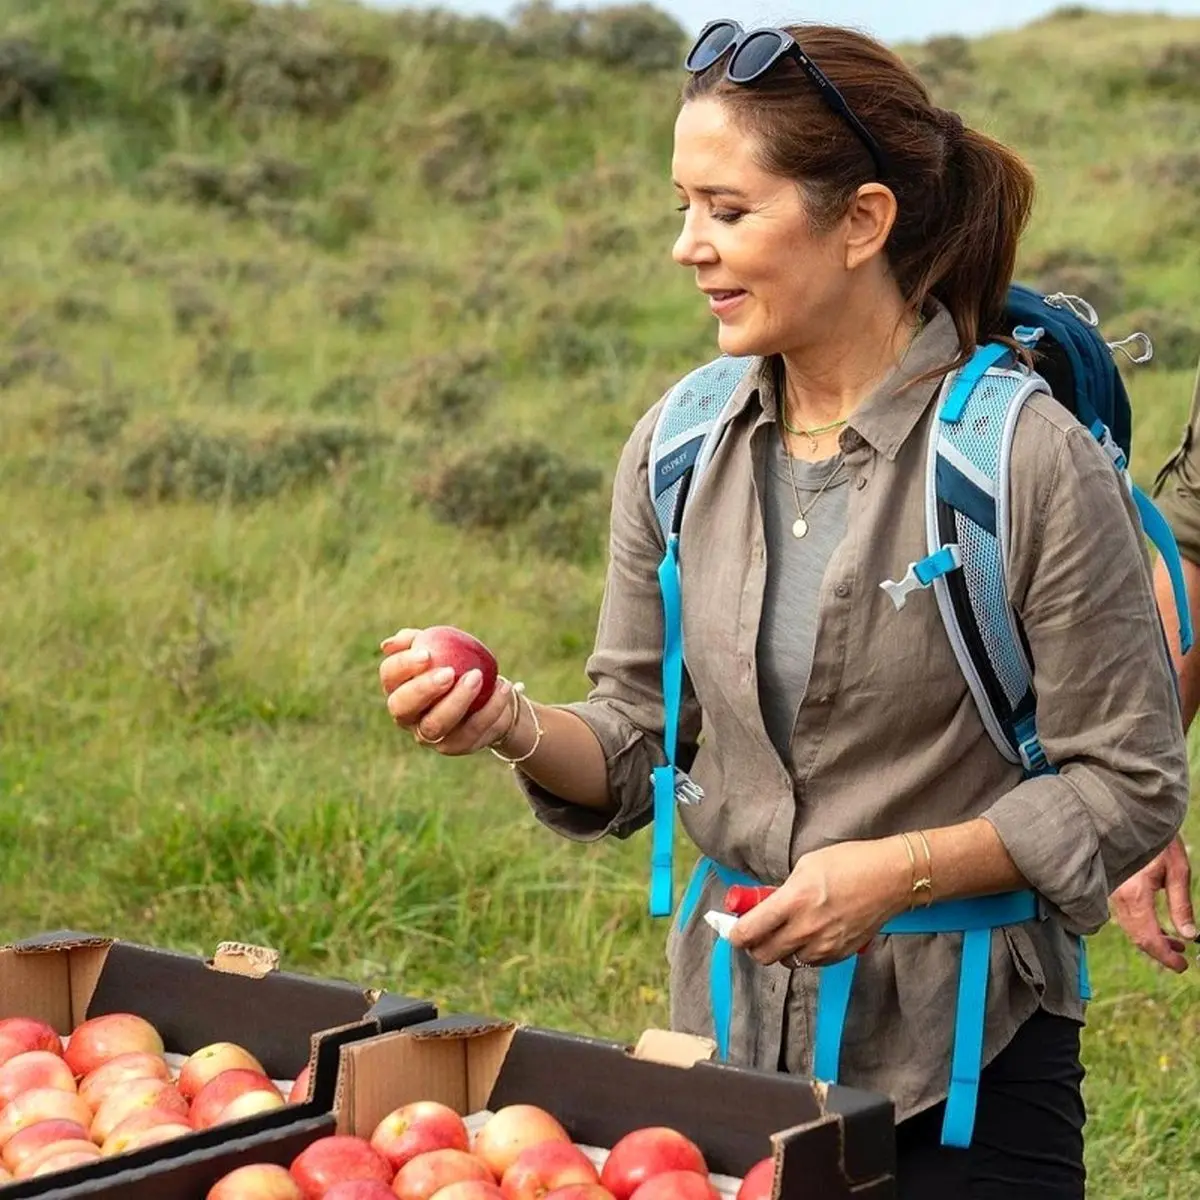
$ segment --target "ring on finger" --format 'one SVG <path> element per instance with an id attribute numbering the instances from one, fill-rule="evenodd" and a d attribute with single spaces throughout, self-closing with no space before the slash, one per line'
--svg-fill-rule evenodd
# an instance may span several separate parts
<path id="1" fill-rule="evenodd" d="M 780 959 L 780 964 L 791 970 L 815 968 L 815 964 L 799 958 L 795 952 L 792 952 Z"/>
<path id="2" fill-rule="evenodd" d="M 423 736 L 420 730 L 419 726 L 413 726 L 413 732 L 415 740 L 422 745 L 435 746 L 443 742 L 448 735 L 447 733 L 436 739 L 429 739 Z"/>

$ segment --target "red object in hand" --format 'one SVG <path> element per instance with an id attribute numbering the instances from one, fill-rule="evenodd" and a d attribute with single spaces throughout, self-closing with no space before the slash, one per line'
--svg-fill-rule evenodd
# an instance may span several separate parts
<path id="1" fill-rule="evenodd" d="M 455 671 L 456 679 L 471 669 L 479 669 L 482 676 L 481 686 L 475 698 L 467 708 L 467 715 L 472 714 L 484 706 L 490 699 L 497 682 L 498 664 L 492 653 L 482 642 L 458 628 L 450 626 L 432 626 L 420 631 L 412 641 L 413 649 L 426 648 L 431 654 L 431 668 L 450 667 Z"/>
<path id="2" fill-rule="evenodd" d="M 775 892 L 777 888 L 768 886 L 755 886 L 731 885 L 726 892 L 724 903 L 724 907 L 726 911 L 738 916 L 743 916 L 759 903 Z"/>

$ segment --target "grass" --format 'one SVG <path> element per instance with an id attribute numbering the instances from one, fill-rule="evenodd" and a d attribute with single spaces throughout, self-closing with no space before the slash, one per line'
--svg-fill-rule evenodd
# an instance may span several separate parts
<path id="1" fill-rule="evenodd" d="M 444 1008 L 487 1012 L 632 1039 L 643 1026 L 666 1023 L 664 935 L 644 914 L 648 844 L 568 846 L 535 826 L 509 778 L 492 758 L 448 763 L 416 750 L 387 720 L 376 685 L 377 642 L 398 626 L 449 621 L 475 630 L 496 649 L 507 671 L 548 702 L 579 697 L 602 581 L 608 479 L 630 425 L 669 381 L 713 351 L 707 320 L 669 259 L 672 215 L 667 160 L 677 79 L 673 71 L 604 67 L 601 47 L 538 60 L 523 55 L 513 31 L 451 19 L 366 13 L 351 6 L 267 16 L 243 2 L 89 0 L 67 10 L 34 2 L 11 2 L 5 36 L 18 34 L 65 72 L 67 84 L 46 108 L 0 125 L 0 937 L 66 925 L 208 954 L 222 937 L 275 945 L 290 967 L 431 997 Z M 1110 297 L 1105 327 L 1128 333 L 1123 314 L 1158 314 L 1195 331 L 1200 226 L 1190 155 L 1200 128 L 1200 95 L 1169 46 L 1200 48 L 1200 21 L 1071 15 L 966 45 L 903 47 L 926 71 L 943 101 L 1027 153 L 1039 176 L 1040 201 L 1022 265 L 1026 276 L 1082 280 Z M 1096 991 L 1086 1043 L 1094 1195 L 1189 1198 L 1200 1189 L 1194 973 L 1171 978 L 1136 956 L 1115 928 L 1093 939 Z M 1128 373 L 1136 411 L 1134 472 L 1143 483 L 1174 445 L 1187 412 L 1191 374 L 1159 367 Z M 391 63 L 391 81 L 374 83 L 358 99 L 316 116 L 297 109 L 299 43 L 322 45 L 341 79 L 365 48 Z M 183 92 L 170 63 L 196 61 L 201 35 L 222 37 L 229 64 L 251 45 L 260 62 L 291 61 L 293 74 L 229 76 L 207 97 Z M 508 474 L 493 470 L 481 505 L 454 508 L 463 456 L 519 440 Z M 566 505 L 514 507 L 525 471 L 560 482 L 585 467 L 599 480 Z M 264 154 L 298 169 L 263 171 Z"/>

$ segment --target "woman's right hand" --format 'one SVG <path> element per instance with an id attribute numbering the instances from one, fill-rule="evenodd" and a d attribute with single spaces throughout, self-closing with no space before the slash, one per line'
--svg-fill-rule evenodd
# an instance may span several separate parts
<path id="1" fill-rule="evenodd" d="M 405 628 L 380 643 L 384 656 L 379 671 L 388 711 L 397 725 L 410 730 L 417 741 L 449 756 L 466 755 L 496 744 L 513 726 L 514 699 L 512 685 L 502 677 L 498 679 L 492 697 L 476 712 L 467 716 L 467 710 L 477 695 L 483 679 L 478 669 L 465 672 L 456 682 L 452 668 L 432 669 L 429 650 L 411 645 L 421 630 Z"/>

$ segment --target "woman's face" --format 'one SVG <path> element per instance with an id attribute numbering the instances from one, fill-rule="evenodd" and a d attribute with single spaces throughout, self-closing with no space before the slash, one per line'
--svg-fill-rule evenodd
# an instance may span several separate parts
<path id="1" fill-rule="evenodd" d="M 684 226 L 673 248 L 674 260 L 694 270 L 697 287 L 707 295 L 711 311 L 719 321 L 718 342 L 722 351 L 735 356 L 789 353 L 818 341 L 847 294 L 850 273 L 846 267 L 846 237 L 841 225 L 822 235 L 813 232 L 796 182 L 769 173 L 754 162 L 751 139 L 731 122 L 719 100 L 704 98 L 685 103 L 676 121 L 672 175 L 684 212 Z"/>

